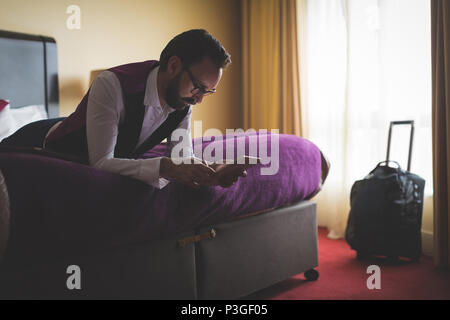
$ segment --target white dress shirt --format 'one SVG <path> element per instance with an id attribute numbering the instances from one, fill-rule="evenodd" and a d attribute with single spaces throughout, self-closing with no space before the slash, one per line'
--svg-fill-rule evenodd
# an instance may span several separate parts
<path id="1" fill-rule="evenodd" d="M 121 85 L 116 75 L 110 71 L 104 71 L 96 78 L 91 87 L 88 98 L 87 111 L 87 120 L 86 124 L 89 159 L 91 165 L 98 168 L 128 176 L 138 179 L 158 188 L 162 188 L 170 182 L 163 178 L 159 178 L 160 161 L 162 157 L 150 159 L 122 159 L 113 157 L 116 144 L 119 124 L 123 123 L 125 116 L 125 109 L 123 101 Z M 161 106 L 157 89 L 157 77 L 159 66 L 150 72 L 147 80 L 144 99 L 145 113 L 137 147 L 149 137 L 167 118 L 169 114 L 175 110 L 167 105 Z M 187 115 L 177 127 L 187 130 L 190 152 L 189 156 L 193 155 L 190 131 L 190 121 L 192 110 L 192 106 Z M 169 151 L 179 142 L 172 142 L 169 136 L 168 141 Z"/>

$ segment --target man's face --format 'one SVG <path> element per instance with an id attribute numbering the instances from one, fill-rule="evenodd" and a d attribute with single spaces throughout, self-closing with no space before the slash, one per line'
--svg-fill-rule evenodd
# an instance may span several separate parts
<path id="1" fill-rule="evenodd" d="M 217 67 L 211 60 L 210 58 L 205 58 L 199 63 L 192 65 L 186 69 L 182 68 L 174 78 L 169 81 L 166 92 L 165 99 L 169 106 L 175 109 L 181 110 L 190 105 L 194 105 L 201 102 L 204 96 L 204 92 L 215 90 L 222 76 L 222 69 Z"/>

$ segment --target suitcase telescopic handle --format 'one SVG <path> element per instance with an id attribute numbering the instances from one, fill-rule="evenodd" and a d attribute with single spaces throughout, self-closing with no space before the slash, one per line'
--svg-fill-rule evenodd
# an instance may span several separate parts
<path id="1" fill-rule="evenodd" d="M 410 172 L 411 164 L 412 151 L 414 132 L 414 120 L 407 120 L 403 121 L 391 121 L 390 124 L 388 138 L 388 143 L 387 150 L 386 161 L 389 161 L 390 148 L 392 131 L 393 126 L 398 125 L 409 125 L 411 126 L 410 137 L 409 151 L 408 160 L 408 164 L 407 171 Z"/>

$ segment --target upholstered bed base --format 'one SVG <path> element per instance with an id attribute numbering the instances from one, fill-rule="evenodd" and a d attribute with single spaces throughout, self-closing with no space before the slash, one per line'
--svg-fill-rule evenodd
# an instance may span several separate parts
<path id="1" fill-rule="evenodd" d="M 1 274 L 0 298 L 117 299 L 236 299 L 252 293 L 295 275 L 312 269 L 318 265 L 316 205 L 308 200 L 293 205 L 262 214 L 204 228 L 177 236 L 127 248 L 121 248 L 93 256 L 82 257 L 66 261 L 51 261 L 12 272 L 3 270 Z M 81 289 L 68 290 L 66 283 L 73 272 L 66 273 L 69 265 L 76 265 L 80 267 L 81 281 Z M 182 248 L 179 240 L 187 240 Z"/>

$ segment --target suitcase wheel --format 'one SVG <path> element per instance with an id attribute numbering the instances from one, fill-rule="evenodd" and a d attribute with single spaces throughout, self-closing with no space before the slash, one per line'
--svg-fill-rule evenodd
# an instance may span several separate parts
<path id="1" fill-rule="evenodd" d="M 399 263 L 399 257 L 397 256 L 387 256 L 387 260 L 391 263 L 394 263 L 395 264 Z"/>
<path id="2" fill-rule="evenodd" d="M 305 275 L 306 280 L 311 281 L 315 281 L 317 280 L 319 276 L 319 272 L 314 269 L 307 270 L 309 271 L 304 272 L 304 277 Z"/>
<path id="3" fill-rule="evenodd" d="M 358 251 L 357 252 L 356 258 L 359 260 L 363 260 L 367 258 L 368 256 L 368 254 L 364 252 Z"/>

